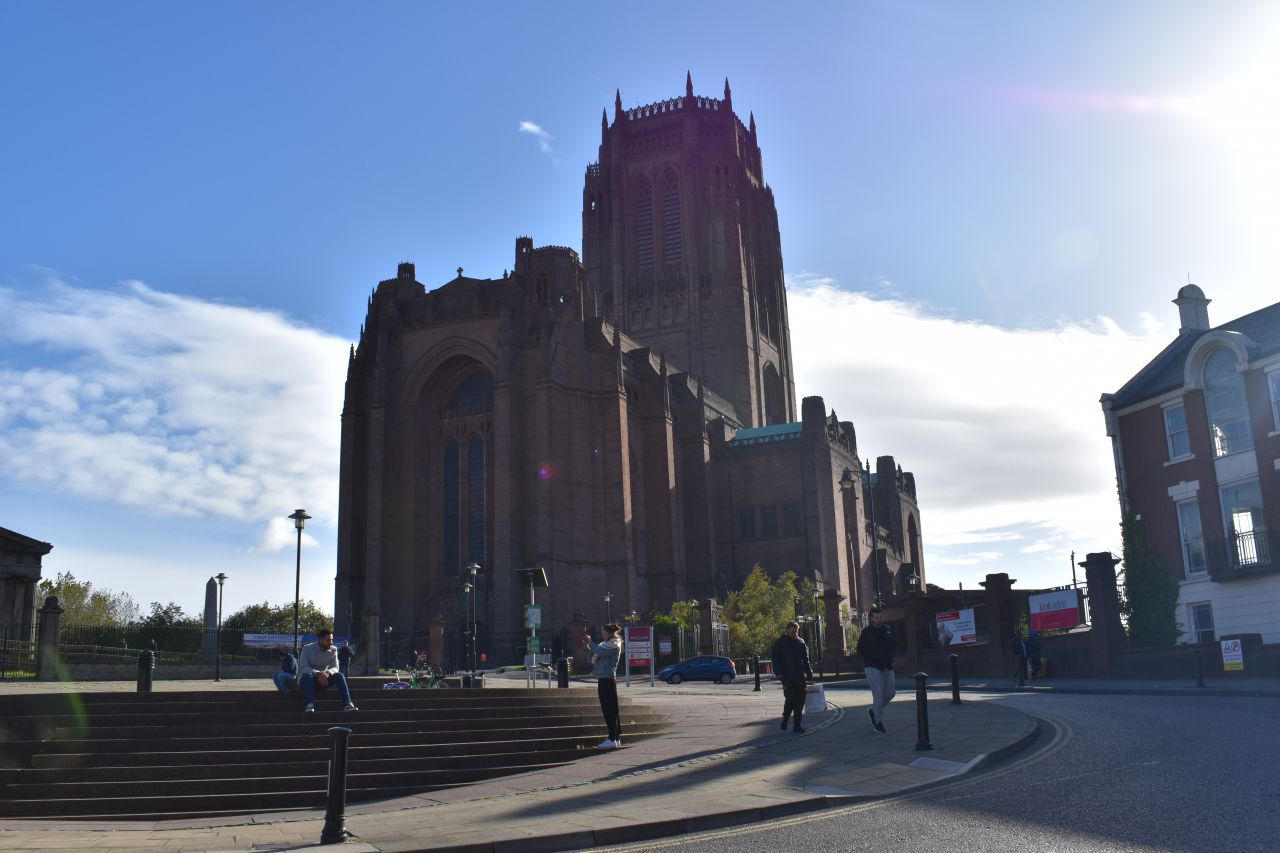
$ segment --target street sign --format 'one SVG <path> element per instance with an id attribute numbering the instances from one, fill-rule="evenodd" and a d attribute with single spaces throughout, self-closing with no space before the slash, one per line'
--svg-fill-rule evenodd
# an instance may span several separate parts
<path id="1" fill-rule="evenodd" d="M 1244 670 L 1243 649 L 1240 639 L 1233 639 L 1231 640 L 1221 640 L 1221 648 L 1224 671 L 1240 671 Z"/>
<path id="2" fill-rule="evenodd" d="M 540 638 L 533 636 L 528 639 L 528 652 L 532 655 L 536 655 L 540 653 Z"/>
<path id="3" fill-rule="evenodd" d="M 629 661 L 634 666 L 649 666 L 652 656 L 652 629 L 648 627 L 636 628 L 625 628 L 625 646 Z"/>
<path id="4" fill-rule="evenodd" d="M 525 605 L 525 628 L 538 630 L 541 626 L 541 605 Z"/>

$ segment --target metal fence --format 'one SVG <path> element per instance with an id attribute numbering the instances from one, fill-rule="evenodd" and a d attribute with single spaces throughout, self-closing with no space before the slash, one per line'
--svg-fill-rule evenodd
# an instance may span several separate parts
<path id="1" fill-rule="evenodd" d="M 37 665 L 34 625 L 0 624 L 0 679 L 12 679 L 35 678 Z"/>
<path id="2" fill-rule="evenodd" d="M 219 654 L 224 663 L 278 662 L 282 652 L 292 647 L 292 638 L 281 646 L 246 646 L 244 634 L 266 634 L 279 633 L 267 628 L 246 631 L 222 629 L 221 633 L 198 625 L 180 625 L 157 627 L 134 623 L 114 626 L 92 625 L 61 625 L 59 639 L 59 654 L 67 663 L 135 663 L 139 653 L 153 640 L 156 644 L 159 661 L 189 663 L 211 663 Z"/>

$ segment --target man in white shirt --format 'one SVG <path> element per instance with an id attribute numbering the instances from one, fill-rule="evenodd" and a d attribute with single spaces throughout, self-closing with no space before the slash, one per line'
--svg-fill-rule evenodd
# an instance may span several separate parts
<path id="1" fill-rule="evenodd" d="M 332 631 L 324 627 L 317 632 L 317 642 L 308 644 L 302 648 L 299 661 L 299 681 L 306 703 L 304 711 L 315 712 L 314 693 L 317 688 L 323 690 L 336 684 L 344 704 L 343 711 L 354 711 L 358 710 L 352 700 L 346 677 L 340 671 L 337 651 L 333 645 Z"/>

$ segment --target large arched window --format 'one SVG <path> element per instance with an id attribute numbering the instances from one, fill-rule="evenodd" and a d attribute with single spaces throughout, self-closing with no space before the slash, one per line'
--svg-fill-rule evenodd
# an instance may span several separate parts
<path id="1" fill-rule="evenodd" d="M 637 264 L 641 267 L 652 267 L 655 259 L 654 240 L 653 199 L 652 188 L 647 180 L 642 179 L 637 182 L 635 194 L 635 232 Z"/>
<path id="2" fill-rule="evenodd" d="M 1236 370 L 1236 359 L 1232 352 L 1226 349 L 1218 349 L 1210 355 L 1205 364 L 1205 392 L 1208 416 L 1215 457 L 1219 457 L 1254 448 L 1243 376 Z"/>
<path id="3" fill-rule="evenodd" d="M 488 374 L 476 373 L 467 378 L 455 388 L 445 405 L 444 410 L 449 413 L 483 412 L 491 410 L 493 403 L 493 379 Z"/>
<path id="4" fill-rule="evenodd" d="M 784 423 L 786 419 L 783 384 L 778 372 L 772 364 L 767 364 L 763 373 L 764 419 L 764 425 L 771 425 Z"/>
<path id="5" fill-rule="evenodd" d="M 457 577 L 465 565 L 474 561 L 483 565 L 487 555 L 488 529 L 488 496 L 491 490 L 488 467 L 488 444 L 494 400 L 494 381 L 490 374 L 474 367 L 461 366 L 453 387 L 443 396 L 442 417 L 441 503 L 440 508 L 442 573 L 446 577 Z"/>
<path id="6" fill-rule="evenodd" d="M 467 504 L 468 512 L 467 529 L 468 561 L 485 565 L 486 561 L 485 548 L 486 512 L 485 439 L 477 435 L 469 442 L 467 450 Z"/>
<path id="7" fill-rule="evenodd" d="M 445 446 L 442 470 L 443 498 L 442 508 L 443 575 L 448 576 L 458 576 L 460 562 L 459 555 L 460 488 L 459 475 L 459 447 L 457 442 L 451 441 Z"/>
<path id="8" fill-rule="evenodd" d="M 664 179 L 662 187 L 662 232 L 664 264 L 676 264 L 682 260 L 682 242 L 680 196 L 679 184 L 674 175 L 668 174 Z"/>

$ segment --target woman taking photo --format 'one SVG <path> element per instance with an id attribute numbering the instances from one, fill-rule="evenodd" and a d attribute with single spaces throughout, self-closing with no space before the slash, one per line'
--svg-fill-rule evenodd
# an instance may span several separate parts
<path id="1" fill-rule="evenodd" d="M 598 693 L 602 711 L 608 730 L 608 737 L 598 745 L 604 750 L 621 747 L 620 717 L 616 683 L 616 672 L 620 657 L 622 645 L 619 635 L 620 627 L 616 624 L 611 623 L 604 626 L 603 631 L 605 636 L 603 642 L 595 643 L 589 632 L 584 635 L 585 644 L 592 654 L 593 673 L 597 679 Z"/>

